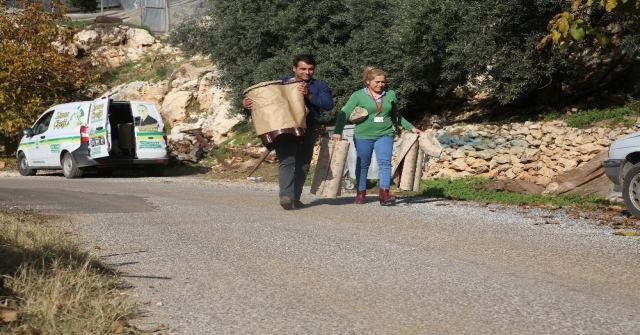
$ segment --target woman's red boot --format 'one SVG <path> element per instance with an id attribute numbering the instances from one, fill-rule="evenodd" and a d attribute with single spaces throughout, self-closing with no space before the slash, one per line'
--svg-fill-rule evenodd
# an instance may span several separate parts
<path id="1" fill-rule="evenodd" d="M 382 206 L 386 206 L 395 205 L 396 198 L 393 196 L 389 194 L 389 189 L 380 189 L 379 192 L 379 199 L 380 203 Z"/>
<path id="2" fill-rule="evenodd" d="M 363 191 L 358 190 L 357 193 L 354 203 L 357 204 L 365 204 L 366 190 L 361 190 Z"/>

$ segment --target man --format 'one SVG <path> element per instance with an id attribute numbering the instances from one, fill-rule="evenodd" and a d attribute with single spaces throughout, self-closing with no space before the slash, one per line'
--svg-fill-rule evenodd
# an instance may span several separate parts
<path id="1" fill-rule="evenodd" d="M 139 116 L 140 116 L 140 120 L 136 126 L 157 126 L 158 122 L 156 119 L 150 116 L 147 107 L 143 105 L 139 105 L 137 108 Z"/>
<path id="2" fill-rule="evenodd" d="M 279 162 L 279 189 L 280 205 L 286 210 L 303 208 L 304 204 L 300 200 L 306 178 L 308 174 L 316 140 L 318 135 L 318 127 L 320 119 L 320 109 L 329 110 L 333 108 L 333 99 L 331 91 L 325 82 L 313 78 L 316 62 L 312 55 L 296 55 L 293 60 L 293 75 L 277 79 L 284 81 L 289 81 L 293 79 L 304 82 L 299 87 L 300 93 L 304 96 L 305 104 L 309 111 L 306 120 L 307 127 L 302 141 L 290 134 L 280 134 L 274 142 L 276 155 Z M 248 109 L 252 109 L 254 103 L 246 97 L 243 101 L 243 106 Z"/>

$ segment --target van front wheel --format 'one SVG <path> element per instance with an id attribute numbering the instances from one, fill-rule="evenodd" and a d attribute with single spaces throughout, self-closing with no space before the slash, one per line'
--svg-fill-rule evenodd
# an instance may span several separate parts
<path id="1" fill-rule="evenodd" d="M 626 174 L 624 178 L 622 190 L 622 194 L 624 201 L 626 207 L 629 213 L 636 217 L 640 217 L 640 165 L 634 165 Z"/>
<path id="2" fill-rule="evenodd" d="M 64 176 L 69 179 L 78 178 L 82 177 L 83 171 L 79 168 L 78 168 L 71 154 L 72 153 L 67 152 L 64 156 L 62 162 L 62 168 Z"/>
<path id="3" fill-rule="evenodd" d="M 22 151 L 18 157 L 18 162 L 17 162 L 19 173 L 23 176 L 33 176 L 36 174 L 37 170 L 31 168 L 29 165 L 25 155 Z"/>

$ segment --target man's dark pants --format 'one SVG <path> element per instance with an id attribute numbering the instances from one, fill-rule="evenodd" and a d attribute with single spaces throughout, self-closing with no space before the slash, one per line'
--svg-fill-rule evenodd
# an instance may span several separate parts
<path id="1" fill-rule="evenodd" d="M 276 139 L 275 148 L 276 156 L 279 162 L 279 197 L 287 196 L 294 201 L 298 201 L 302 193 L 304 184 L 309 171 L 315 145 L 318 134 L 316 126 L 306 128 L 304 139 L 301 141 L 296 137 L 289 134 L 285 134 L 279 135 Z"/>

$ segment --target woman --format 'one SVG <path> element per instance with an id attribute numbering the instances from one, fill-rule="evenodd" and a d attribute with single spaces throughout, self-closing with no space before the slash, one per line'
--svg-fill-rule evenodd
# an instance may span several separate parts
<path id="1" fill-rule="evenodd" d="M 356 174 L 357 195 L 355 199 L 355 204 L 364 204 L 366 195 L 366 180 L 373 152 L 375 149 L 379 171 L 379 201 L 382 206 L 395 204 L 395 197 L 388 194 L 391 180 L 391 162 L 394 134 L 392 118 L 392 110 L 397 98 L 393 90 L 385 91 L 386 81 L 386 73 L 379 69 L 369 67 L 364 70 L 363 82 L 367 85 L 362 89 L 353 93 L 339 115 L 336 124 L 332 140 L 341 140 L 344 126 L 354 108 L 358 106 L 365 108 L 368 112 L 368 117 L 354 127 L 354 142 L 357 153 Z M 402 117 L 399 118 L 402 127 L 415 133 L 421 132 Z"/>

